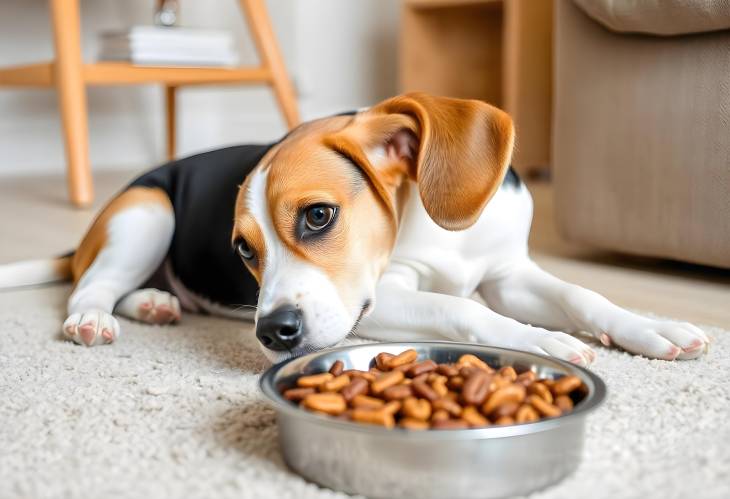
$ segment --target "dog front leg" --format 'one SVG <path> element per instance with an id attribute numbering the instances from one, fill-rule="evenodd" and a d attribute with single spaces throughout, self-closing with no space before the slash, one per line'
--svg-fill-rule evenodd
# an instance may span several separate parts
<path id="1" fill-rule="evenodd" d="M 498 314 L 477 302 L 467 298 L 422 291 L 418 291 L 415 279 L 396 274 L 385 274 L 378 285 L 375 308 L 371 314 L 363 320 L 359 333 L 365 337 L 382 341 L 406 341 L 443 338 L 447 340 L 477 343 L 550 355 L 582 365 L 592 362 L 595 355 L 588 345 L 567 334 L 530 326 Z"/>
<path id="2" fill-rule="evenodd" d="M 568 332 L 586 331 L 606 345 L 615 344 L 632 353 L 668 360 L 694 358 L 700 356 L 705 350 L 709 340 L 703 331 L 688 323 L 651 319 L 620 308 L 599 294 L 576 285 L 567 283 L 546 272 L 530 260 L 526 260 L 511 271 L 507 277 L 493 281 L 485 281 L 480 287 L 480 293 L 491 309 L 523 322 Z"/>

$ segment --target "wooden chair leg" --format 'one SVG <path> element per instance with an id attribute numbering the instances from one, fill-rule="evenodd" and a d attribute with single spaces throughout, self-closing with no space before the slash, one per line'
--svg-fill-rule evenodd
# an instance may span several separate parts
<path id="1" fill-rule="evenodd" d="M 263 66 L 271 71 L 272 79 L 271 83 L 276 98 L 289 128 L 297 126 L 300 122 L 297 102 L 293 85 L 288 75 L 266 8 L 264 0 L 239 0 L 243 10 L 255 44 Z"/>
<path id="2" fill-rule="evenodd" d="M 176 99 L 176 93 L 177 87 L 173 86 L 165 86 L 166 115 L 167 150 L 167 156 L 169 161 L 175 160 L 176 150 Z"/>
<path id="3" fill-rule="evenodd" d="M 67 162 L 69 195 L 72 203 L 78 206 L 87 206 L 93 202 L 93 184 L 89 160 L 87 110 L 81 46 L 79 0 L 49 0 L 54 34 L 55 58 L 53 69 L 55 82 L 59 99 Z"/>

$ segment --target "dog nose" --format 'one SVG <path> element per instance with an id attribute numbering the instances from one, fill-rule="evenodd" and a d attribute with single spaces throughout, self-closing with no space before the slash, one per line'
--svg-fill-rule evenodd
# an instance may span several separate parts
<path id="1" fill-rule="evenodd" d="M 302 320 L 302 312 L 289 304 L 278 308 L 267 315 L 258 319 L 256 327 L 256 336 L 263 346 L 271 350 L 281 351 L 288 350 L 298 345 L 301 341 L 303 335 Z"/>

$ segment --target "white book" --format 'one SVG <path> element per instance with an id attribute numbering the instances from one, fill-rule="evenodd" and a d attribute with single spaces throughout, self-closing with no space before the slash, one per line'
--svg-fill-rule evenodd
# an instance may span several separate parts
<path id="1" fill-rule="evenodd" d="M 110 31 L 101 33 L 102 40 L 109 39 L 119 39 L 135 41 L 176 40 L 181 42 L 192 41 L 197 41 L 201 43 L 219 43 L 224 45 L 232 42 L 233 36 L 229 31 L 221 30 L 194 28 L 170 27 L 148 26 L 134 26 L 126 30 L 120 31 Z"/>
<path id="2" fill-rule="evenodd" d="M 130 61 L 135 64 L 146 65 L 230 66 L 237 64 L 238 58 L 234 49 L 233 36 L 229 31 L 191 28 L 145 26 L 135 26 L 127 30 L 102 33 L 99 54 L 100 60 Z"/>

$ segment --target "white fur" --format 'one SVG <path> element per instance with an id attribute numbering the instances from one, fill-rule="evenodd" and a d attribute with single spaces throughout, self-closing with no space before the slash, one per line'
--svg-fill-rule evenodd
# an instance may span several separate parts
<path id="1" fill-rule="evenodd" d="M 409 198 L 391 262 L 378 284 L 377 303 L 372 313 L 363 323 L 360 332 L 369 338 L 385 340 L 446 337 L 453 340 L 474 342 L 547 354 L 581 364 L 591 363 L 596 354 L 583 342 L 565 333 L 588 332 L 606 344 L 614 343 L 634 353 L 664 359 L 697 357 L 705 351 L 709 341 L 702 331 L 690 324 L 648 319 L 619 308 L 594 292 L 563 282 L 540 269 L 528 256 L 527 240 L 532 216 L 532 201 L 527 189 L 507 186 L 497 192 L 475 224 L 464 231 L 452 232 L 443 229 L 430 220 L 417 194 Z M 487 307 L 470 298 L 474 292 L 479 292 Z"/>
<path id="2" fill-rule="evenodd" d="M 152 324 L 166 324 L 178 321 L 181 315 L 181 310 L 179 301 L 177 297 L 167 292 L 152 288 L 137 289 L 123 297 L 115 306 L 114 313 L 135 320 Z"/>

